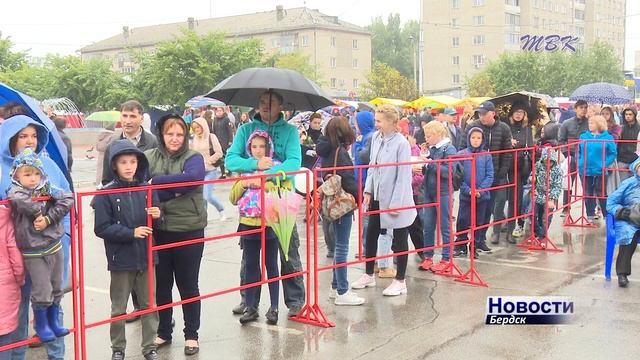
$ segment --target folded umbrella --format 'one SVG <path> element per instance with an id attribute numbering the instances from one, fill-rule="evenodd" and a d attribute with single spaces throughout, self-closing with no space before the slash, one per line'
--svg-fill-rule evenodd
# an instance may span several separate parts
<path id="1" fill-rule="evenodd" d="M 284 181 L 282 185 L 280 182 L 280 177 L 276 177 L 277 184 L 275 190 L 270 191 L 265 193 L 265 221 L 267 226 L 271 227 L 278 239 L 286 261 L 288 261 L 288 253 L 290 242 L 298 211 L 304 198 L 300 195 L 296 193 L 292 187 Z"/>

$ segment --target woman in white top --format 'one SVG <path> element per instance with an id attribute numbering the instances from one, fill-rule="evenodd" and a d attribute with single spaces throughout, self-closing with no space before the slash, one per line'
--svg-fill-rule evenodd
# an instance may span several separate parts
<path id="1" fill-rule="evenodd" d="M 218 179 L 220 175 L 219 165 L 215 164 L 223 158 L 223 154 L 221 146 L 215 134 L 210 133 L 206 119 L 199 117 L 194 120 L 191 125 L 193 132 L 193 138 L 190 144 L 190 148 L 202 154 L 204 161 L 206 171 L 204 180 L 211 180 Z M 206 201 L 216 208 L 220 215 L 219 219 L 223 221 L 227 219 L 224 211 L 224 205 L 214 196 L 213 192 L 214 188 L 213 184 L 204 184 L 203 191 Z"/>

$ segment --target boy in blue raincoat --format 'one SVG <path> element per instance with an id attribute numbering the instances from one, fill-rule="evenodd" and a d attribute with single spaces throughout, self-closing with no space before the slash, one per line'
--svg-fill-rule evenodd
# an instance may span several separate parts
<path id="1" fill-rule="evenodd" d="M 629 217 L 632 206 L 640 203 L 640 159 L 636 159 L 629 167 L 634 176 L 623 181 L 617 189 L 613 193 L 608 196 L 606 209 L 608 213 L 615 214 L 615 224 L 616 244 L 620 246 L 616 263 L 616 271 L 618 278 L 618 283 L 620 287 L 626 287 L 629 281 L 627 277 L 631 274 L 631 261 L 637 245 L 638 239 L 640 236 L 640 228 L 630 221 Z"/>

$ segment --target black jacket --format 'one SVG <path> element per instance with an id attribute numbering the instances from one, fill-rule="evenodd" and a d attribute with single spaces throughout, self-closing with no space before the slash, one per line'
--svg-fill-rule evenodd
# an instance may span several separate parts
<path id="1" fill-rule="evenodd" d="M 219 118 L 215 117 L 212 120 L 211 133 L 215 134 L 218 139 L 223 150 L 226 154 L 226 151 L 230 146 L 233 140 L 233 125 L 230 121 L 226 114 L 223 118 Z"/>
<path id="2" fill-rule="evenodd" d="M 309 150 L 315 150 L 318 139 L 322 134 L 321 130 L 316 130 L 309 128 L 307 131 L 307 135 L 313 142 L 313 146 L 301 145 L 302 161 L 302 166 L 311 170 L 315 164 L 317 160 L 318 156 L 312 156 L 305 154 Z"/>
<path id="3" fill-rule="evenodd" d="M 466 125 L 466 129 L 470 129 L 477 127 L 481 128 L 485 135 L 485 140 L 484 145 L 486 151 L 491 151 L 508 150 L 513 148 L 511 141 L 512 139 L 511 128 L 505 123 L 496 119 L 494 125 L 490 127 L 485 126 L 478 120 Z M 513 152 L 504 152 L 502 153 L 492 154 L 493 165 L 494 169 L 494 185 L 500 185 L 508 183 L 510 180 L 508 176 L 513 164 Z M 468 131 L 462 139 L 464 143 L 462 144 L 461 148 L 467 148 Z"/>
<path id="4" fill-rule="evenodd" d="M 110 168 L 111 167 L 109 159 L 112 157 L 109 154 L 112 144 L 116 141 L 125 139 L 124 135 L 120 129 L 112 137 L 106 151 L 104 152 L 104 156 L 102 176 L 102 184 L 105 185 L 110 182 L 113 178 L 113 173 Z M 150 149 L 156 148 L 158 144 L 156 136 L 146 130 L 142 129 L 140 140 L 136 146 L 139 150 L 143 152 Z"/>
<path id="5" fill-rule="evenodd" d="M 139 226 L 147 226 L 147 195 L 146 191 L 133 191 L 115 194 L 96 195 L 94 204 L 95 208 L 95 220 L 94 231 L 96 235 L 104 240 L 109 271 L 124 271 L 147 270 L 147 239 L 134 238 L 134 229 Z M 143 153 L 139 150 L 128 140 L 119 140 L 111 144 L 111 156 L 108 163 L 117 155 L 126 154 L 135 154 L 138 159 L 138 167 L 134 181 L 128 182 L 117 177 L 109 167 L 114 179 L 102 189 L 111 189 L 144 186 L 149 166 L 146 158 Z M 154 264 L 157 263 L 157 254 L 154 253 Z M 157 204 L 157 199 L 153 199 L 152 203 Z"/>
<path id="6" fill-rule="evenodd" d="M 354 166 L 348 151 L 344 146 L 334 147 L 326 136 L 321 136 L 318 140 L 316 147 L 317 154 L 322 158 L 321 165 L 324 168 L 329 168 L 334 167 L 335 153 L 337 148 L 339 151 L 337 161 L 335 167 Z M 357 202 L 358 196 L 358 187 L 353 169 L 347 169 L 345 170 L 339 170 L 335 173 L 341 177 L 342 188 L 347 192 L 354 196 Z M 328 171 L 322 174 L 324 179 L 326 176 L 333 173 L 333 171 Z"/>
<path id="7" fill-rule="evenodd" d="M 561 125 L 560 130 L 558 136 L 558 145 L 565 145 L 572 141 L 578 140 L 580 135 L 584 132 L 588 130 L 588 122 L 587 118 L 580 118 L 574 117 L 564 121 Z M 572 153 L 572 157 L 575 157 L 577 152 L 578 146 L 571 146 Z M 568 147 L 562 147 L 562 153 L 566 156 L 568 152 Z"/>
<path id="8" fill-rule="evenodd" d="M 531 126 L 523 126 L 521 122 L 514 122 L 510 127 L 512 134 L 512 138 L 519 142 L 512 148 L 517 149 L 532 147 L 535 145 L 535 141 L 532 128 Z M 532 151 L 517 151 L 518 159 L 518 178 L 526 180 L 529 176 L 532 169 L 532 162 L 533 156 Z"/>
<path id="9" fill-rule="evenodd" d="M 638 157 L 638 155 L 636 155 L 637 143 L 618 143 L 617 148 L 618 155 L 617 157 L 618 161 L 629 164 L 633 163 Z M 620 140 L 632 140 L 636 141 L 640 132 L 640 125 L 637 120 L 633 125 L 629 125 L 624 119 L 623 122 Z"/>

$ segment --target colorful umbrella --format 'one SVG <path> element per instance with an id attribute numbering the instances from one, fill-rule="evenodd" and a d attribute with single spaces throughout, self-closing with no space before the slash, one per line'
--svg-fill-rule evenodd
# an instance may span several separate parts
<path id="1" fill-rule="evenodd" d="M 296 221 L 296 217 L 300 207 L 303 197 L 295 192 L 290 182 L 284 180 L 281 184 L 280 177 L 276 177 L 276 189 L 265 193 L 265 221 L 267 226 L 271 227 L 278 238 L 283 253 L 287 262 L 288 260 L 288 253 L 291 237 Z M 284 179 L 284 172 L 281 172 Z"/>
<path id="2" fill-rule="evenodd" d="M 206 97 L 202 96 L 196 96 L 187 101 L 185 105 L 190 106 L 194 108 L 198 108 L 208 106 L 217 107 L 226 106 L 223 102 L 216 99 Z"/>
<path id="3" fill-rule="evenodd" d="M 377 106 L 383 104 L 388 104 L 400 107 L 406 105 L 407 103 L 406 101 L 398 99 L 393 99 L 380 97 L 371 100 L 369 103 Z"/>

